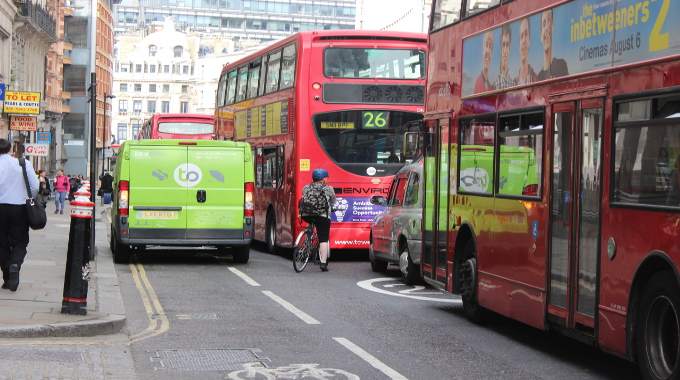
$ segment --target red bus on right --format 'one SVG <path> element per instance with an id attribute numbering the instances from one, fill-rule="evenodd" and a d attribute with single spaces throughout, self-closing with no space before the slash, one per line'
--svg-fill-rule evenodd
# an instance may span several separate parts
<path id="1" fill-rule="evenodd" d="M 679 0 L 511 0 L 434 0 L 430 20 L 425 126 L 430 135 L 425 161 L 422 273 L 427 283 L 462 296 L 465 314 L 471 321 L 481 321 L 490 310 L 545 330 L 553 330 L 637 363 L 645 379 L 680 379 L 680 179 L 680 23 L 672 21 L 680 12 Z"/>

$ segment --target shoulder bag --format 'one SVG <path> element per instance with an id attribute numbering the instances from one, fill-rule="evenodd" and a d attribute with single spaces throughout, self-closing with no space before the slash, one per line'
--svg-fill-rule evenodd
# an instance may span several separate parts
<path id="1" fill-rule="evenodd" d="M 31 195 L 26 169 L 25 160 L 24 158 L 19 158 L 19 163 L 23 170 L 24 179 L 27 192 L 26 208 L 27 214 L 27 218 L 30 228 L 34 230 L 39 230 L 45 228 L 47 221 L 47 217 L 45 209 L 39 199 L 34 199 Z"/>

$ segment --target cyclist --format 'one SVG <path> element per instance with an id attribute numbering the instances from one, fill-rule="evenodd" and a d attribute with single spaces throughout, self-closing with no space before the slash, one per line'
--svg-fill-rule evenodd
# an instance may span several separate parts
<path id="1" fill-rule="evenodd" d="M 308 223 L 314 223 L 316 227 L 319 240 L 320 267 L 322 271 L 328 271 L 327 261 L 329 250 L 329 236 L 331 223 L 330 218 L 332 208 L 336 201 L 336 197 L 333 187 L 326 184 L 328 177 L 328 172 L 324 169 L 319 168 L 314 170 L 312 173 L 313 182 L 303 188 L 302 193 L 303 197 L 307 198 L 311 192 L 315 193 L 319 192 L 325 195 L 327 202 L 327 206 L 325 212 L 314 214 L 308 214 L 302 213 L 301 216 L 304 221 Z"/>

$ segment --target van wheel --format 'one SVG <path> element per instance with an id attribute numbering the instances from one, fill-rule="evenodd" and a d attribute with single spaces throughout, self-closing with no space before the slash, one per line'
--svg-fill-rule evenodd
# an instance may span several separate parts
<path id="1" fill-rule="evenodd" d="M 247 263 L 249 259 L 250 248 L 251 247 L 247 245 L 245 246 L 236 246 L 232 248 L 233 254 L 233 261 L 236 263 Z"/>
<path id="2" fill-rule="evenodd" d="M 129 262 L 130 258 L 130 248 L 128 245 L 120 244 L 117 240 L 115 235 L 112 230 L 110 246 L 111 245 L 112 248 L 113 262 L 119 264 L 125 264 Z"/>
<path id="3" fill-rule="evenodd" d="M 266 235 L 265 240 L 266 240 L 268 252 L 272 254 L 277 254 L 276 237 L 276 220 L 275 216 L 273 212 L 269 212 L 267 216 L 266 225 L 266 232 L 265 230 Z"/>
<path id="4" fill-rule="evenodd" d="M 638 364 L 644 379 L 677 379 L 680 374 L 680 352 L 678 348 L 680 337 L 680 290 L 672 271 L 656 273 L 643 290 L 639 312 L 639 322 L 636 326 L 636 340 Z"/>
<path id="5" fill-rule="evenodd" d="M 477 259 L 473 241 L 469 241 L 466 246 L 464 252 L 465 262 L 461 265 L 460 272 L 460 277 L 463 283 L 461 291 L 464 311 L 468 320 L 474 323 L 479 324 L 483 323 L 488 317 L 489 311 L 478 304 L 477 288 L 478 278 Z"/>
<path id="6" fill-rule="evenodd" d="M 399 266 L 404 278 L 406 285 L 412 285 L 420 283 L 420 275 L 419 270 L 420 268 L 415 265 L 412 260 L 409 252 L 408 247 L 405 243 L 404 246 L 400 254 L 399 259 Z"/>

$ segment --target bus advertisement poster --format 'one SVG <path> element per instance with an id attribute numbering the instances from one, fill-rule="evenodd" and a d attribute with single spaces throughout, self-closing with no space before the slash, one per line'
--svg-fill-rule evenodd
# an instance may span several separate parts
<path id="1" fill-rule="evenodd" d="M 468 96 L 513 87 L 564 76 L 578 74 L 666 57 L 680 53 L 680 23 L 672 23 L 672 15 L 680 14 L 680 2 L 675 1 L 621 0 L 578 0 L 534 14 L 465 39 L 463 45 L 462 96 Z"/>

